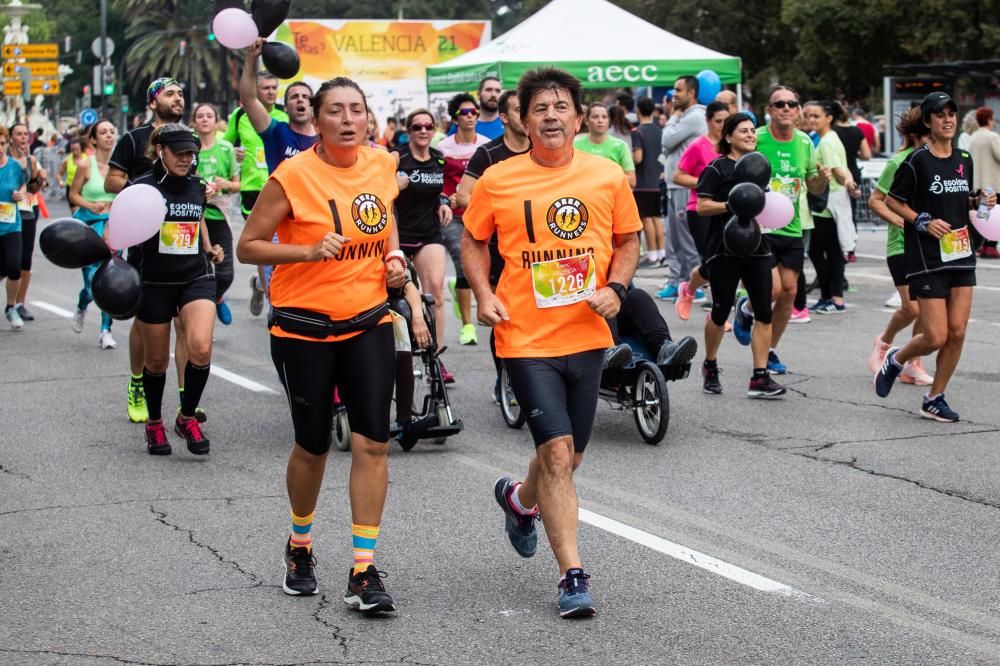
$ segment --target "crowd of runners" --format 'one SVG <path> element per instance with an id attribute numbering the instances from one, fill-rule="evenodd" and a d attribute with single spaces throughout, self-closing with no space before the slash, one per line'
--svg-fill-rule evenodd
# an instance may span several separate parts
<path id="1" fill-rule="evenodd" d="M 694 303 L 710 299 L 701 346 L 702 389 L 708 395 L 723 393 L 718 353 L 730 330 L 737 344 L 750 347 L 749 398 L 778 398 L 786 391 L 774 378 L 789 372 L 777 353 L 787 325 L 846 312 L 844 264 L 854 260 L 861 176 L 857 163 L 877 150 L 878 134 L 869 123 L 852 124 L 837 101 L 805 101 L 790 87 L 777 86 L 767 94 L 765 122 L 740 109 L 731 90 L 699 105 L 699 79 L 682 75 L 667 98 L 585 103 L 580 81 L 555 67 L 529 70 L 511 91 L 489 76 L 474 94 L 459 93 L 448 102 L 448 128 L 428 109 L 412 109 L 401 125 L 381 133 L 359 83 L 339 76 L 314 89 L 300 80 L 286 86 L 279 106 L 277 77 L 258 69 L 261 39 L 247 50 L 238 109 L 225 118 L 209 103 L 195 104 L 184 121 L 184 89 L 171 77 L 155 79 L 145 92 L 149 118 L 120 137 L 106 119 L 75 133 L 60 171 L 74 217 L 105 235 L 114 196 L 133 183 L 151 186 L 165 200 L 168 212 L 159 234 L 126 252 L 142 279 L 143 301 L 130 327 L 127 416 L 144 427 L 147 451 L 155 456 L 172 453 L 162 411 L 172 340 L 179 393 L 172 429 L 196 456 L 210 453 L 201 398 L 210 374 L 216 321 L 228 326 L 236 316 L 226 300 L 235 260 L 260 268 L 251 280 L 250 316 L 266 315 L 272 361 L 288 399 L 293 437 L 286 473 L 291 523 L 284 550 L 286 594 L 317 594 L 312 528 L 331 440 L 334 394 L 345 405 L 351 428 L 350 508 L 353 556 L 344 601 L 368 613 L 396 610 L 374 560 L 387 489 L 396 345 L 387 292 L 433 295 L 434 337 L 422 321 L 410 322 L 416 345 L 447 340 L 446 287 L 454 307 L 460 345 L 478 345 L 477 325 L 490 327 L 489 345 L 497 371 L 496 400 L 503 366 L 536 445 L 522 480 L 504 476 L 493 487 L 509 540 L 522 558 L 536 554 L 539 519 L 559 565 L 558 607 L 561 617 L 588 617 L 597 611 L 577 542 L 578 505 L 572 479 L 590 440 L 602 371 L 630 363 L 634 351 L 621 338 L 625 330 L 644 340 L 659 365 L 690 363 L 700 347 L 692 337 L 674 341 L 652 297 L 634 286 L 635 272 L 666 267 L 668 278 L 655 294 L 688 321 Z M 906 146 L 890 161 L 867 205 L 889 225 L 886 255 L 900 303 L 867 357 L 877 395 L 886 397 L 896 380 L 927 386 L 920 414 L 939 421 L 959 420 L 943 395 L 961 354 L 981 238 L 969 223 L 969 212 L 997 200 L 967 151 L 953 146 L 958 128 L 958 107 L 946 94 L 934 92 L 897 121 Z M 0 275 L 7 280 L 6 319 L 16 331 L 33 318 L 25 306 L 38 210 L 34 198 L 48 175 L 30 155 L 27 126 L 0 129 Z M 789 198 L 794 212 L 789 225 L 764 232 L 748 251 L 734 251 L 726 240 L 730 193 L 743 180 L 738 164 L 755 152 L 770 165 L 769 189 Z M 95 267 L 87 267 L 71 328 L 83 331 Z M 819 299 L 807 305 L 806 256 L 815 268 Z M 113 349 L 112 319 L 102 313 L 99 346 Z M 226 214 L 237 208 L 246 222 L 237 241 Z M 920 361 L 937 353 L 933 378 Z"/>

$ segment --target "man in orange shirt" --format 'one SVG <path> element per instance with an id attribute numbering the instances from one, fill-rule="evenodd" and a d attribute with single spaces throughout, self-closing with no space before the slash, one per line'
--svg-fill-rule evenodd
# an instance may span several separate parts
<path id="1" fill-rule="evenodd" d="M 532 557 L 538 544 L 534 520 L 543 513 L 548 538 L 560 568 L 559 607 L 561 617 L 588 617 L 596 612 L 577 548 L 578 505 L 572 476 L 591 435 L 605 350 L 613 344 L 607 321 L 616 316 L 638 262 L 641 221 L 624 173 L 611 162 L 573 149 L 573 139 L 580 128 L 583 113 L 580 81 L 559 69 L 544 67 L 525 73 L 518 85 L 521 119 L 531 139 L 532 150 L 490 167 L 476 183 L 466 214 L 462 253 L 464 270 L 478 301 L 480 322 L 495 327 L 497 355 L 502 359 L 521 409 L 525 414 L 537 448 L 523 484 L 504 476 L 495 483 L 495 496 L 505 514 L 508 538 L 522 557 Z M 495 230 L 505 266 L 495 294 L 490 290 L 488 241 Z"/>

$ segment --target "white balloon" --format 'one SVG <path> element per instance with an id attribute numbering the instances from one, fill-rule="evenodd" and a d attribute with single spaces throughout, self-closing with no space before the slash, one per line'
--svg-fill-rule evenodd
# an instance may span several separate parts
<path id="1" fill-rule="evenodd" d="M 150 185 L 138 184 L 126 188 L 116 196 L 109 211 L 108 234 L 109 245 L 117 251 L 142 243 L 158 233 L 167 213 L 166 203 L 160 192 Z"/>
<path id="2" fill-rule="evenodd" d="M 213 20 L 212 29 L 219 42 L 228 49 L 241 49 L 249 47 L 258 37 L 258 29 L 250 13 L 237 8 L 230 8 L 220 11 Z"/>

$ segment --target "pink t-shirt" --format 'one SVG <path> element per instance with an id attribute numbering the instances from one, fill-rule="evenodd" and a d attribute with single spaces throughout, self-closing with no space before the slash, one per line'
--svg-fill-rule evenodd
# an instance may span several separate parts
<path id="1" fill-rule="evenodd" d="M 698 178 L 707 165 L 721 155 L 716 151 L 716 147 L 707 136 L 703 135 L 692 142 L 685 150 L 678 164 L 678 168 L 685 173 Z M 697 205 L 697 197 L 695 188 L 691 188 L 687 211 L 696 211 Z"/>

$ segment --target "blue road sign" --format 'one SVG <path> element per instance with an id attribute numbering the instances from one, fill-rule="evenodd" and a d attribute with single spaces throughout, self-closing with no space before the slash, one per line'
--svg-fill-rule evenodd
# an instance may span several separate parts
<path id="1" fill-rule="evenodd" d="M 94 123 L 98 120 L 98 114 L 95 110 L 90 108 L 85 108 L 87 109 L 82 110 L 79 117 L 81 126 L 86 126 L 90 125 Z"/>

